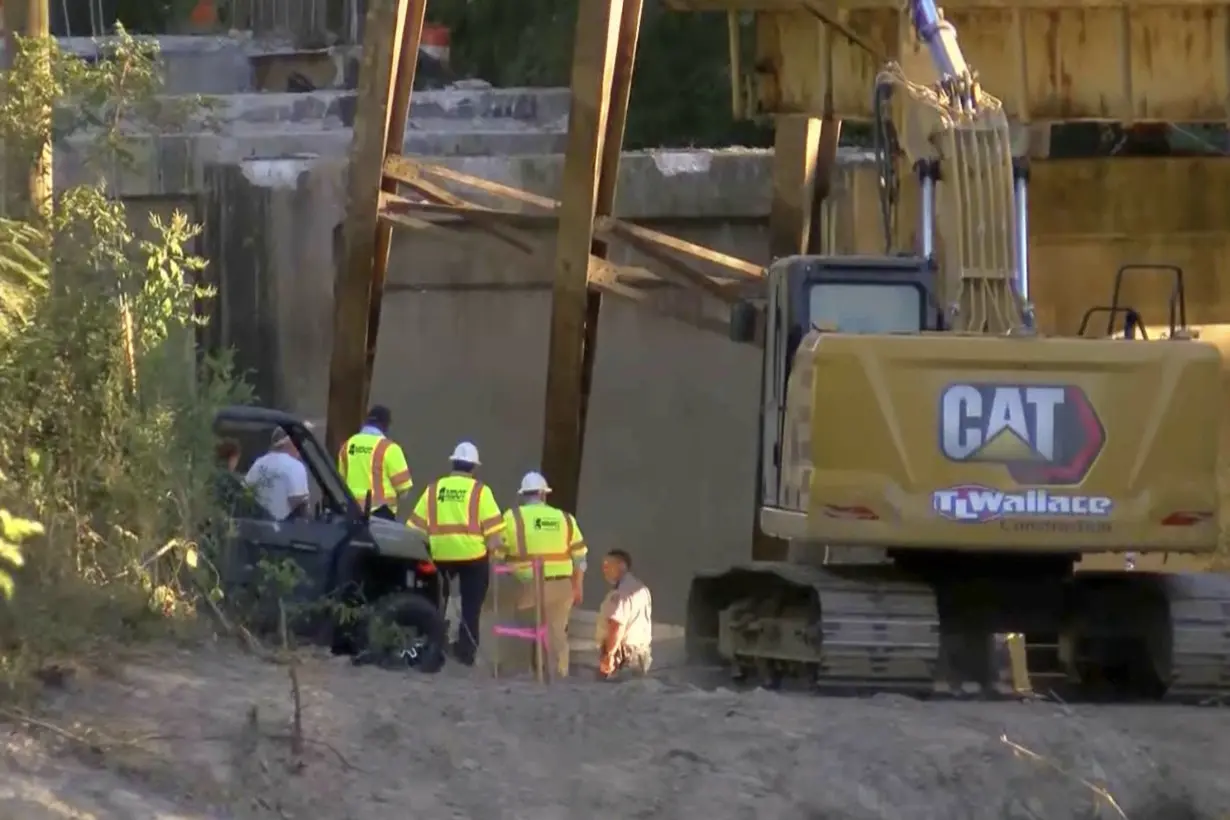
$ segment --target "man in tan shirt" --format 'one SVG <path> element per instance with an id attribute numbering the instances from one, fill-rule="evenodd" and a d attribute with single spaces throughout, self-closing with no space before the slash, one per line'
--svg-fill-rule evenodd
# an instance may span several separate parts
<path id="1" fill-rule="evenodd" d="M 629 668 L 639 675 L 646 675 L 651 667 L 652 619 L 652 599 L 649 589 L 631 573 L 632 559 L 626 551 L 617 549 L 609 551 L 603 561 L 602 570 L 605 579 L 612 587 L 600 606 L 597 624 L 596 642 L 599 648 L 599 678 L 610 679 L 621 669 Z"/>

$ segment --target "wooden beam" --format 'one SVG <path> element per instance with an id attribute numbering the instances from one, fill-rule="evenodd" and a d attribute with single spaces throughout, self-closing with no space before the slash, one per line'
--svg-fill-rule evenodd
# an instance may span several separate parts
<path id="1" fill-rule="evenodd" d="M 624 0 L 580 2 L 575 31 L 569 122 L 557 243 L 546 385 L 542 467 L 553 486 L 553 504 L 575 513 L 579 483 L 586 365 L 586 324 L 589 312 L 590 259 L 595 216 L 601 184 L 616 62 L 623 15 Z"/>
<path id="2" fill-rule="evenodd" d="M 539 195 L 479 177 L 400 155 L 386 157 L 384 174 L 404 184 L 412 184 L 428 175 L 479 190 L 494 197 L 510 199 L 546 210 L 554 210 L 560 203 L 552 198 Z"/>
<path id="3" fill-rule="evenodd" d="M 639 252 L 669 269 L 683 283 L 725 303 L 730 304 L 737 300 L 734 294 L 721 283 L 717 282 L 666 251 L 659 245 L 634 236 L 622 237 Z"/>
<path id="4" fill-rule="evenodd" d="M 389 156 L 386 161 L 385 174 L 404 184 L 425 192 L 430 189 L 452 196 L 438 187 L 424 181 L 421 175 L 432 175 L 447 179 L 461 185 L 478 189 L 492 196 L 511 199 L 551 213 L 549 214 L 528 214 L 518 211 L 487 209 L 490 213 L 505 214 L 510 223 L 528 225 L 537 220 L 554 219 L 561 204 L 558 200 L 540 195 L 402 156 Z M 614 238 L 635 236 L 646 241 L 656 243 L 676 252 L 694 257 L 745 277 L 758 279 L 763 276 L 763 266 L 668 234 L 608 215 L 597 215 L 597 207 L 593 235 L 608 241 Z M 454 204 L 460 207 L 483 207 L 457 199 L 450 201 L 440 198 L 441 203 Z"/>
<path id="5" fill-rule="evenodd" d="M 602 234 L 609 233 L 626 241 L 638 240 L 643 243 L 651 243 L 672 251 L 690 256 L 700 261 L 716 265 L 747 278 L 758 280 L 763 278 L 765 268 L 756 264 L 677 237 L 623 220 L 606 217 L 596 220 L 596 231 Z"/>
<path id="6" fill-rule="evenodd" d="M 708 318 L 697 305 L 688 310 L 683 309 L 677 305 L 670 305 L 651 298 L 652 293 L 627 283 L 624 279 L 630 269 L 625 266 L 616 265 L 598 257 L 593 257 L 590 264 L 590 285 L 606 293 L 635 302 L 661 315 L 710 332 L 718 332 L 725 336 L 728 332 L 728 323 Z"/>
<path id="7" fill-rule="evenodd" d="M 400 0 L 397 47 L 392 57 L 395 80 L 389 91 L 385 129 L 384 155 L 400 153 L 403 149 L 424 25 L 427 0 Z M 363 388 L 364 406 L 369 402 L 383 301 L 383 290 L 386 279 L 392 238 L 392 223 L 377 218 L 375 225 L 375 246 L 372 270 L 366 345 L 365 381 Z M 396 194 L 397 182 L 381 177 L 381 190 Z"/>
<path id="8" fill-rule="evenodd" d="M 816 153 L 815 174 L 812 193 L 811 223 L 806 252 L 814 255 L 838 252 L 836 248 L 829 247 L 824 219 L 826 202 L 833 193 L 833 181 L 838 163 L 838 154 L 842 124 L 841 120 L 828 117 L 821 120 L 821 131 Z"/>
<path id="9" fill-rule="evenodd" d="M 468 204 L 448 204 L 413 202 L 399 196 L 385 194 L 382 203 L 382 212 L 410 215 L 424 215 L 457 216 L 487 232 L 496 238 L 523 253 L 532 253 L 538 243 L 513 229 L 518 223 L 513 217 L 526 217 L 530 215 L 497 211 Z"/>
<path id="10" fill-rule="evenodd" d="M 366 406 L 368 331 L 378 216 L 378 195 L 382 184 L 388 120 L 407 5 L 401 0 L 371 0 L 365 23 L 367 35 L 361 61 L 349 167 L 349 177 L 343 253 L 334 288 L 334 314 L 326 441 L 333 453 L 361 425 Z"/>
<path id="11" fill-rule="evenodd" d="M 770 255 L 774 259 L 806 253 L 813 224 L 812 215 L 818 151 L 822 121 L 805 115 L 785 115 L 776 117 L 775 140 L 772 173 L 772 194 L 769 224 Z"/>
<path id="12" fill-rule="evenodd" d="M 495 223 L 511 227 L 530 228 L 553 228 L 559 221 L 555 214 L 534 214 L 517 211 L 503 211 L 470 204 L 457 204 L 437 202 L 414 202 L 401 197 L 390 197 L 385 202 L 385 207 L 393 212 L 429 215 L 454 215 L 484 226 Z"/>
<path id="13" fill-rule="evenodd" d="M 605 134 L 600 149 L 594 216 L 600 219 L 613 217 L 619 178 L 619 171 L 631 91 L 643 4 L 643 0 L 622 0 L 617 29 Z M 567 489 L 572 506 L 567 508 L 575 512 L 579 504 L 579 488 L 589 405 L 596 359 L 603 290 L 590 287 L 587 291 L 583 338 L 579 404 L 579 429 L 575 447 L 572 472 L 564 475 L 573 482 Z M 609 253 L 609 244 L 605 237 L 595 234 L 591 223 L 590 258 L 606 259 Z"/>

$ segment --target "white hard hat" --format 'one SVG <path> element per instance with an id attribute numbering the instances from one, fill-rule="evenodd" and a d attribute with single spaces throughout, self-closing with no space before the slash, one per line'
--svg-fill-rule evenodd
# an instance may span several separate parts
<path id="1" fill-rule="evenodd" d="M 525 474 L 521 482 L 519 490 L 519 494 L 527 494 L 543 492 L 550 492 L 551 489 L 543 475 L 536 471 L 532 471 Z"/>
<path id="2" fill-rule="evenodd" d="M 475 465 L 481 464 L 477 447 L 472 443 L 468 441 L 461 441 L 455 448 L 450 457 L 451 461 L 463 462 Z"/>

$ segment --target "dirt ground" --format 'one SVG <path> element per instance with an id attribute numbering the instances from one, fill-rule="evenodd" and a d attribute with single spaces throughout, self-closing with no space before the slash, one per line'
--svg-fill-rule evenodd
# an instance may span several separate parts
<path id="1" fill-rule="evenodd" d="M 1147 707 L 1070 707 L 1054 703 L 923 703 L 891 695 L 859 700 L 698 689 L 668 669 L 660 678 L 614 685 L 579 679 L 547 688 L 528 681 L 499 681 L 454 667 L 435 677 L 350 666 L 343 660 L 312 653 L 300 661 L 305 746 L 298 760 L 290 748 L 292 707 L 287 670 L 228 648 L 176 650 L 103 677 L 78 674 L 40 707 L 40 724 L 8 723 L 0 763 L 0 816 L 9 820 L 64 818 L 195 820 L 234 817 L 338 820 L 642 818 L 830 820 L 1126 817 L 1161 820 L 1230 819 L 1230 709 Z"/>

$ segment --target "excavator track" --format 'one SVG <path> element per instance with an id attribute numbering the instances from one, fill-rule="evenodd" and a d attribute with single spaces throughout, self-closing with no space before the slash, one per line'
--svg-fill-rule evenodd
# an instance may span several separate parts
<path id="1" fill-rule="evenodd" d="M 813 683 L 817 691 L 865 689 L 872 686 L 895 691 L 924 693 L 931 692 L 940 651 L 940 621 L 933 592 L 927 585 L 885 575 L 865 580 L 831 571 L 818 570 L 812 583 L 821 603 L 822 654 Z"/>
<path id="2" fill-rule="evenodd" d="M 1171 657 L 1170 684 L 1165 694 L 1166 699 L 1182 702 L 1223 702 L 1230 697 L 1230 575 L 1194 574 L 1158 574 L 1151 576 L 1157 580 L 1166 597 L 1169 614 Z"/>
<path id="3" fill-rule="evenodd" d="M 928 586 L 903 577 L 890 567 L 844 567 L 840 570 L 774 562 L 757 562 L 714 576 L 696 578 L 690 601 L 689 650 L 694 659 L 732 663 L 737 678 L 776 688 L 788 680 L 802 680 L 817 691 L 840 693 L 894 691 L 918 694 L 931 693 L 940 649 L 940 623 L 934 594 Z"/>
<path id="4" fill-rule="evenodd" d="M 732 666 L 736 679 L 773 688 L 800 681 L 818 693 L 853 694 L 895 692 L 932 697 L 998 698 L 1022 696 L 1030 687 L 1020 667 L 1015 684 L 1006 636 L 978 636 L 992 641 L 990 674 L 978 682 L 962 676 L 960 657 L 971 641 L 943 620 L 935 588 L 890 566 L 831 565 L 823 567 L 763 561 L 695 580 L 690 603 L 689 648 L 694 660 L 719 660 Z M 1230 696 L 1230 577 L 1208 574 L 1121 573 L 1079 573 L 1066 582 L 1068 603 L 1085 616 L 1082 621 L 1069 613 L 1055 613 L 1056 623 L 1068 624 L 1070 667 L 1087 671 L 1091 679 L 1122 660 L 1127 610 L 1146 598 L 1157 604 L 1135 622 L 1126 644 L 1139 650 L 1132 656 L 1157 683 L 1144 696 L 1137 690 L 1116 689 L 1109 695 L 1083 684 L 1084 674 L 1068 675 L 1058 668 L 1030 669 L 1038 692 L 1054 691 L 1065 699 L 1162 700 L 1185 703 L 1217 703 Z M 1031 667 L 1044 656 L 1058 662 L 1058 646 L 1032 646 L 1019 657 L 1029 657 Z"/>

